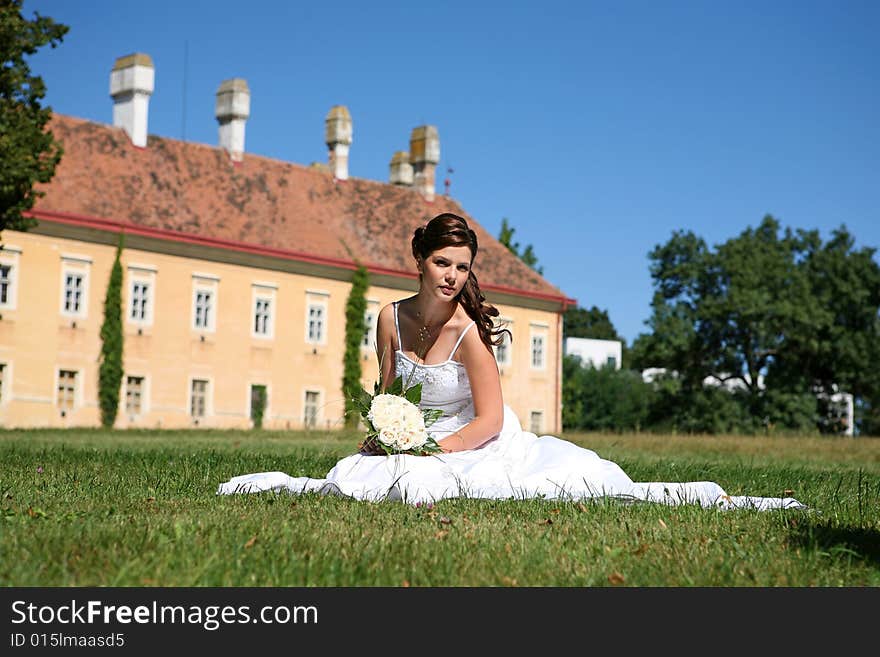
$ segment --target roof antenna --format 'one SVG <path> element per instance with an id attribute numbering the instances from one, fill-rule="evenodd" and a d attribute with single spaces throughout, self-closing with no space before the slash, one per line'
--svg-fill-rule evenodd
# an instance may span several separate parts
<path id="1" fill-rule="evenodd" d="M 450 176 L 454 173 L 454 169 L 448 165 L 447 168 L 447 175 L 444 181 L 445 194 L 448 198 L 451 184 Z"/>
<path id="2" fill-rule="evenodd" d="M 184 49 L 183 81 L 183 91 L 182 114 L 182 141 L 186 141 L 186 116 L 187 84 L 188 53 L 188 40 L 185 40 Z"/>

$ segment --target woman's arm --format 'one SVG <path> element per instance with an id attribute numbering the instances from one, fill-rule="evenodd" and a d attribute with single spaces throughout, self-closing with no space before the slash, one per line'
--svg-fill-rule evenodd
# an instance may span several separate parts
<path id="1" fill-rule="evenodd" d="M 499 371 L 493 353 L 481 340 L 476 325 L 466 333 L 459 348 L 460 357 L 468 375 L 475 409 L 475 418 L 463 428 L 437 442 L 445 452 L 451 452 L 475 449 L 500 432 L 503 424 L 503 402 Z"/>
<path id="2" fill-rule="evenodd" d="M 382 392 L 391 384 L 395 377 L 395 345 L 394 340 L 395 333 L 393 309 L 392 304 L 388 304 L 380 311 L 377 323 L 377 339 L 376 348 L 381 385 Z"/>

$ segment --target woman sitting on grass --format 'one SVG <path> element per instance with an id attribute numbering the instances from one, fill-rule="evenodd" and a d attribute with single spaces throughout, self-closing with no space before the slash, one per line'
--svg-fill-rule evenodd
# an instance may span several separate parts
<path id="1" fill-rule="evenodd" d="M 323 479 L 289 476 L 279 471 L 239 476 L 219 486 L 218 494 L 287 490 L 296 493 L 315 491 L 369 500 L 398 499 L 411 503 L 432 502 L 449 497 L 586 499 L 601 496 L 673 504 L 690 503 L 723 508 L 803 508 L 802 504 L 793 498 L 731 497 L 715 482 L 666 483 L 636 483 L 615 463 L 601 458 L 594 452 L 553 436 L 539 436 L 523 430 L 515 414 L 503 403 L 500 377 L 492 347 L 499 344 L 506 329 L 494 326 L 497 309 L 486 303 L 472 269 L 478 250 L 476 236 L 462 217 L 444 212 L 416 230 L 410 244 L 421 282 L 417 294 L 384 307 L 378 318 L 377 351 L 383 388 L 400 376 L 408 387 L 421 384 L 420 409 L 433 409 L 439 417 L 428 429 L 440 450 L 435 453 L 389 455 L 377 440 L 366 441 L 363 450 L 339 461 Z"/>

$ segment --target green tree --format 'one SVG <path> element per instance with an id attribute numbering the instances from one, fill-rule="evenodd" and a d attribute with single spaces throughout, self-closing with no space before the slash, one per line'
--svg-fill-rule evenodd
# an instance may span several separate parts
<path id="1" fill-rule="evenodd" d="M 102 345 L 99 369 L 99 396 L 102 426 L 110 428 L 114 425 L 118 411 L 120 388 L 123 375 L 123 342 L 121 308 L 122 286 L 123 275 L 120 259 L 123 246 L 123 237 L 121 233 L 104 301 L 104 317 L 100 332 Z"/>
<path id="2" fill-rule="evenodd" d="M 788 381 L 796 381 L 821 393 L 819 417 L 834 415 L 826 396 L 843 390 L 859 400 L 857 421 L 863 433 L 880 433 L 880 428 L 871 417 L 870 409 L 880 405 L 880 283 L 880 266 L 875 259 L 876 248 L 855 248 L 855 239 L 843 225 L 832 232 L 830 239 L 823 245 L 817 231 L 801 233 L 806 249 L 801 265 L 807 275 L 815 304 L 812 321 L 787 335 L 787 347 L 770 371 L 773 376 Z M 826 430 L 835 431 L 834 421 Z"/>
<path id="3" fill-rule="evenodd" d="M 564 427 L 568 430 L 607 431 L 640 431 L 646 427 L 655 393 L 652 386 L 643 382 L 640 373 L 630 370 L 621 370 L 608 366 L 597 369 L 591 366 L 584 367 L 579 357 L 568 355 L 563 358 L 562 414 Z"/>
<path id="4" fill-rule="evenodd" d="M 252 385 L 251 390 L 251 417 L 255 429 L 262 429 L 267 399 L 267 390 L 265 385 Z"/>
<path id="5" fill-rule="evenodd" d="M 33 75 L 25 59 L 47 44 L 55 48 L 69 28 L 35 12 L 32 20 L 25 19 L 21 12 L 22 0 L 3 0 L 0 4 L 0 132 L 0 233 L 5 229 L 26 230 L 34 226 L 36 221 L 21 214 L 30 209 L 43 192 L 34 189 L 34 184 L 50 182 L 62 154 L 62 147 L 45 127 L 51 116 L 51 107 L 42 107 L 41 102 L 45 95 L 45 84 L 40 76 Z"/>
<path id="6" fill-rule="evenodd" d="M 366 293 L 369 285 L 369 278 L 367 270 L 362 266 L 358 266 L 352 277 L 352 286 L 346 304 L 346 315 L 345 348 L 343 362 L 344 367 L 342 389 L 345 402 L 345 418 L 346 426 L 355 427 L 359 420 L 359 415 L 355 400 L 360 389 L 362 372 L 361 361 L 361 346 L 365 332 Z"/>
<path id="7" fill-rule="evenodd" d="M 538 259 L 534 252 L 531 244 L 527 245 L 524 250 L 520 253 L 520 243 L 512 241 L 515 229 L 509 225 L 507 218 L 502 218 L 502 223 L 499 234 L 498 239 L 501 243 L 507 247 L 509 251 L 538 273 L 543 275 L 543 267 L 537 265 Z"/>
<path id="8" fill-rule="evenodd" d="M 632 347 L 632 361 L 638 368 L 661 367 L 676 378 L 678 405 L 669 396 L 667 417 L 683 419 L 682 412 L 708 411 L 717 400 L 703 406 L 705 379 L 732 385 L 740 392 L 729 398 L 743 405 L 753 429 L 789 428 L 802 429 L 819 418 L 816 392 L 832 392 L 840 385 L 870 401 L 876 399 L 878 351 L 877 317 L 880 306 L 880 274 L 871 250 L 853 251 L 851 237 L 841 228 L 824 247 L 816 232 L 780 230 L 779 222 L 768 214 L 759 225 L 711 249 L 692 232 L 676 232 L 667 243 L 656 247 L 650 255 L 655 292 L 652 302 L 651 333 L 640 335 Z"/>

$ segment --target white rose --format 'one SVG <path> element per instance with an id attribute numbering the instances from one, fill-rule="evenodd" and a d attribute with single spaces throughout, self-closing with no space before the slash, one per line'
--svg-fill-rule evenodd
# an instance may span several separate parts
<path id="1" fill-rule="evenodd" d="M 397 448 L 402 451 L 411 449 L 415 447 L 415 443 L 413 439 L 413 434 L 409 432 L 405 431 L 398 435 L 398 439 Z"/>
<path id="2" fill-rule="evenodd" d="M 380 429 L 388 425 L 400 416 L 400 402 L 401 398 L 395 395 L 387 394 L 380 394 L 373 398 L 370 409 L 368 413 L 368 419 L 372 422 L 374 427 Z"/>
<path id="3" fill-rule="evenodd" d="M 418 431 L 408 433 L 408 440 L 410 444 L 410 448 L 419 448 L 425 445 L 427 441 L 427 434 L 423 429 Z"/>
<path id="4" fill-rule="evenodd" d="M 379 441 L 388 446 L 394 447 L 397 444 L 398 434 L 396 430 L 388 427 L 384 427 L 386 428 L 381 429 L 378 435 Z"/>

